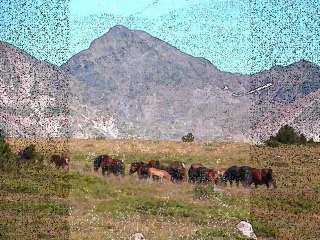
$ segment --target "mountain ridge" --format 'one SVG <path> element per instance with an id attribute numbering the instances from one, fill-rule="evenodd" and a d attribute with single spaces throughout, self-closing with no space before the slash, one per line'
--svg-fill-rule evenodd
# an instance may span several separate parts
<path id="1" fill-rule="evenodd" d="M 208 60 L 184 53 L 177 48 L 145 32 L 138 30 L 131 30 L 121 25 L 116 25 L 100 37 L 94 40 L 88 48 L 76 54 L 60 67 L 46 62 L 54 72 L 59 71 L 63 74 L 70 87 L 63 90 L 69 97 L 65 103 L 71 112 L 68 116 L 69 125 L 66 129 L 70 136 L 81 138 L 103 136 L 109 138 L 134 138 L 147 139 L 178 140 L 188 132 L 193 132 L 197 140 L 208 141 L 253 141 L 257 142 L 265 140 L 265 136 L 274 132 L 280 126 L 272 126 L 272 130 L 263 128 L 260 123 L 272 124 L 283 122 L 285 118 L 279 119 L 270 113 L 275 112 L 279 113 L 296 102 L 319 90 L 320 74 L 320 67 L 304 59 L 286 66 L 275 66 L 268 70 L 258 73 L 248 75 L 221 71 Z M 294 119 L 289 120 L 300 130 L 305 131 L 307 136 L 312 136 L 305 123 Z M 35 70 L 35 75 L 50 71 L 46 67 Z M 40 61 L 30 55 L 37 66 L 42 65 Z M 300 105 L 301 114 L 310 115 L 307 110 L 303 110 Z M 251 91 L 262 86 L 267 86 L 264 90 Z M 295 115 L 295 108 L 290 108 L 290 114 Z M 61 97 L 53 100 L 62 104 Z M 251 93 L 237 96 L 234 93 Z M 4 93 L 0 100 L 4 102 Z"/>

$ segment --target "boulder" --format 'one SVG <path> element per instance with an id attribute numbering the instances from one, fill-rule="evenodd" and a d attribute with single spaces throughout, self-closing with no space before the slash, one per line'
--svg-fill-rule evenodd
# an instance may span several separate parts
<path id="1" fill-rule="evenodd" d="M 253 230 L 253 228 L 251 224 L 245 221 L 241 221 L 238 225 L 237 223 L 237 229 L 246 237 L 250 239 L 257 239 L 257 238 Z"/>

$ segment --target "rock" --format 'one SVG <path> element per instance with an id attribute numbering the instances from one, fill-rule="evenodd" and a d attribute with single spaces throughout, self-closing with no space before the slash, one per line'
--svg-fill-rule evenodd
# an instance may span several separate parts
<path id="1" fill-rule="evenodd" d="M 144 235 L 141 233 L 137 233 L 133 234 L 130 238 L 130 240 L 145 240 L 146 239 Z"/>
<path id="2" fill-rule="evenodd" d="M 251 224 L 245 221 L 241 221 L 237 226 L 237 229 L 246 237 L 250 239 L 257 239 L 257 238 L 253 230 L 253 228 Z"/>

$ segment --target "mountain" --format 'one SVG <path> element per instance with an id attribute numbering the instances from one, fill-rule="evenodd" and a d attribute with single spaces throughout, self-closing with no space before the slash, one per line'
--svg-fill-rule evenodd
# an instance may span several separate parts
<path id="1" fill-rule="evenodd" d="M 0 115 L 0 126 L 10 137 L 31 137 L 35 136 L 42 137 L 47 137 L 51 136 L 56 137 L 67 135 L 68 123 L 64 120 L 66 119 L 68 96 L 68 84 L 64 73 L 57 67 L 43 61 L 39 61 L 25 52 L 5 42 L 0 42 L 0 106 L 1 110 Z"/>
<path id="2" fill-rule="evenodd" d="M 21 50 L 7 43 L 0 42 L 0 88 L 1 126 L 9 136 L 24 137 L 26 136 L 92 138 L 96 137 L 180 140 L 183 135 L 192 132 L 196 140 L 248 141 L 261 142 L 277 131 L 283 125 L 287 123 L 319 142 L 319 125 L 320 67 L 305 60 L 286 66 L 275 66 L 269 70 L 250 75 L 235 74 L 221 71 L 205 59 L 191 56 L 143 31 L 131 30 L 118 24 L 102 36 L 91 43 L 90 47 L 76 54 L 60 67 L 38 60 Z"/>
<path id="3" fill-rule="evenodd" d="M 78 82 L 71 76 L 64 73 L 59 67 L 43 61 L 39 61 L 22 50 L 7 43 L 0 40 L 0 128 L 4 130 L 6 135 L 12 137 L 36 137 L 41 138 L 64 137 L 92 137 L 100 134 L 111 137 L 116 137 L 116 131 L 112 122 L 106 122 L 99 119 L 99 113 L 94 106 L 88 107 L 84 101 L 87 101 L 84 89 L 91 90 L 87 86 Z"/>
<path id="4" fill-rule="evenodd" d="M 89 48 L 75 55 L 65 64 L 61 66 L 66 72 L 95 90 L 90 100 L 93 105 L 101 107 L 108 107 L 109 112 L 113 113 L 120 137 L 134 137 L 152 139 L 164 139 L 168 140 L 181 139 L 181 136 L 189 132 L 196 132 L 197 139 L 210 140 L 214 137 L 222 139 L 227 138 L 231 139 L 237 135 L 241 136 L 242 132 L 250 126 L 249 122 L 239 122 L 238 118 L 244 118 L 250 108 L 251 102 L 249 96 L 239 99 L 232 97 L 232 91 L 236 90 L 247 91 L 250 84 L 247 79 L 239 74 L 224 73 L 215 68 L 210 62 L 202 58 L 193 57 L 184 53 L 164 42 L 142 31 L 132 31 L 123 26 L 115 26 L 106 34 L 93 42 Z M 226 84 L 229 87 L 229 91 L 223 90 Z"/>
<path id="5" fill-rule="evenodd" d="M 284 122 L 294 124 L 309 136 L 313 134 L 307 129 L 308 120 L 303 122 L 296 118 L 299 113 L 300 118 L 307 114 L 313 114 L 303 108 L 304 99 L 315 101 L 312 94 L 319 90 L 320 75 L 318 66 L 304 60 L 288 66 L 276 66 L 267 71 L 250 75 L 234 74 L 220 71 L 206 59 L 191 56 L 182 52 L 165 42 L 139 30 L 131 30 L 118 24 L 105 34 L 92 42 L 89 48 L 75 55 L 60 67 L 80 82 L 91 88 L 88 101 L 99 109 L 104 107 L 112 115 L 117 127 L 119 137 L 135 137 L 149 139 L 180 140 L 181 136 L 192 131 L 198 140 L 261 141 L 279 129 Z M 293 107 L 297 100 L 301 101 L 299 110 Z M 289 114 L 294 117 L 281 116 L 280 113 Z M 316 119 L 314 123 L 319 123 L 319 118 L 311 116 Z M 271 125 L 268 131 L 263 127 Z M 289 113 L 283 113 L 288 108 Z M 259 90 L 263 85 L 265 89 Z"/>

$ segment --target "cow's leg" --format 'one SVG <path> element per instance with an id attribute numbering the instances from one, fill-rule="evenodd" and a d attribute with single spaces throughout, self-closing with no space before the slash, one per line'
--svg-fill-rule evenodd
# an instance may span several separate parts
<path id="1" fill-rule="evenodd" d="M 267 189 L 268 188 L 270 187 L 270 183 L 268 182 L 266 182 Z"/>
<path id="2" fill-rule="evenodd" d="M 256 182 L 255 184 L 255 188 L 258 188 L 258 184 Z"/>
<path id="3" fill-rule="evenodd" d="M 239 185 L 239 180 L 236 180 L 236 186 L 238 189 Z"/>

